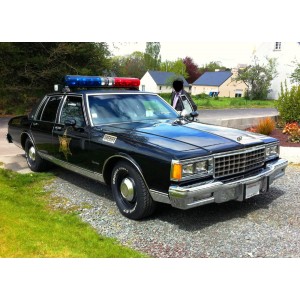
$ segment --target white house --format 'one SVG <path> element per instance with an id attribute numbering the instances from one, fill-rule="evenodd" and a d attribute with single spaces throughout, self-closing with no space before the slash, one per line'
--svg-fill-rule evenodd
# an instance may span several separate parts
<path id="1" fill-rule="evenodd" d="M 292 62 L 295 61 L 300 62 L 300 42 L 266 42 L 258 45 L 255 51 L 254 50 L 254 54 L 259 60 L 259 62 L 264 63 L 265 57 L 272 58 L 276 58 L 277 64 L 277 68 L 278 76 L 272 81 L 271 90 L 268 95 L 268 98 L 273 99 L 278 99 L 278 96 L 281 90 L 281 83 L 287 82 L 287 85 L 290 90 L 292 84 L 289 78 L 297 66 Z"/>
<path id="2" fill-rule="evenodd" d="M 172 72 L 152 71 L 147 71 L 140 81 L 140 90 L 143 91 L 151 92 L 159 94 L 162 93 L 171 93 L 172 91 L 172 83 L 174 79 L 179 77 L 174 73 Z M 184 85 L 184 89 L 188 92 L 189 92 L 189 85 L 185 79 L 181 76 L 179 76 L 183 81 Z"/>
<path id="3" fill-rule="evenodd" d="M 235 81 L 234 79 L 237 74 L 237 69 L 233 69 L 232 71 L 226 71 L 206 72 L 197 79 L 192 85 L 192 95 L 196 95 L 204 93 L 212 96 L 217 95 L 221 97 L 241 97 L 245 96 L 246 90 L 247 92 L 248 86 L 242 81 Z"/>

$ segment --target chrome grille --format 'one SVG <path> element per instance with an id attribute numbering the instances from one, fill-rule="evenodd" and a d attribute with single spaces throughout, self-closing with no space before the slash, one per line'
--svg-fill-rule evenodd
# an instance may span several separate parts
<path id="1" fill-rule="evenodd" d="M 215 157 L 215 165 L 214 163 L 215 169 L 214 174 L 215 178 L 224 177 L 228 176 L 242 173 L 247 172 L 256 168 L 263 166 L 265 159 L 265 147 L 255 147 L 257 148 L 248 149 L 244 151 L 229 153 L 222 155 L 224 156 L 219 156 Z"/>

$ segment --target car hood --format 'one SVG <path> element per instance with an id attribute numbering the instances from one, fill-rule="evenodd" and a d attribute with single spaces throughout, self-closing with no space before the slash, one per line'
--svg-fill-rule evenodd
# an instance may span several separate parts
<path id="1" fill-rule="evenodd" d="M 186 151 L 198 149 L 200 148 L 207 152 L 224 151 L 229 150 L 233 148 L 238 149 L 254 145 L 260 145 L 273 139 L 266 136 L 253 133 L 236 129 L 210 125 L 196 122 L 190 122 L 183 125 L 181 124 L 178 125 L 173 122 L 165 122 L 145 123 L 141 123 L 119 124 L 103 127 L 104 132 L 111 134 L 121 135 L 136 142 L 143 142 L 165 148 L 172 149 L 175 151 Z"/>

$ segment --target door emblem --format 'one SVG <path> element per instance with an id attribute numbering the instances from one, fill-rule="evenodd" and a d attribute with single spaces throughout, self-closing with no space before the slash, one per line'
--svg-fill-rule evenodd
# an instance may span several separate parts
<path id="1" fill-rule="evenodd" d="M 243 137 L 242 136 L 238 136 L 240 137 L 237 137 L 237 141 L 241 141 Z"/>
<path id="2" fill-rule="evenodd" d="M 117 137 L 111 135 L 105 134 L 103 138 L 103 141 L 114 144 L 116 142 L 117 138 Z"/>
<path id="3" fill-rule="evenodd" d="M 62 152 L 64 155 L 67 161 L 68 161 L 68 154 L 72 155 L 71 151 L 70 150 L 69 145 L 71 140 L 72 139 L 67 137 L 67 129 L 66 129 L 63 135 L 64 136 L 59 136 L 59 144 L 60 142 L 59 152 Z"/>

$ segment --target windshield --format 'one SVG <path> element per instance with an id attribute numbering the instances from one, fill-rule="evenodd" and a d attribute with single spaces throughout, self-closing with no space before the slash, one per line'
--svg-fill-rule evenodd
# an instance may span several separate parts
<path id="1" fill-rule="evenodd" d="M 135 122 L 148 120 L 171 119 L 177 118 L 178 115 L 174 109 L 162 99 L 156 95 L 148 94 L 103 94 L 101 95 L 89 95 L 88 98 L 89 108 L 92 121 L 95 126 L 103 124 L 129 122 Z"/>

